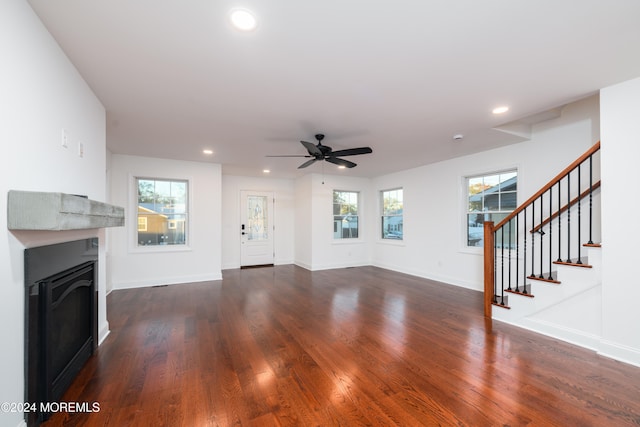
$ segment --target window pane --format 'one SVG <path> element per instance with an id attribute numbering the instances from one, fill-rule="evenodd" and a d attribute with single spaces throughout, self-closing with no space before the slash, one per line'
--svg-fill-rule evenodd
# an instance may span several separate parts
<path id="1" fill-rule="evenodd" d="M 499 193 L 495 193 L 491 194 L 486 194 L 484 198 L 484 211 L 493 211 L 500 210 L 500 204 Z"/>
<path id="2" fill-rule="evenodd" d="M 517 196 L 516 192 L 509 192 L 505 193 L 501 193 L 501 203 L 500 210 L 504 210 L 513 211 L 517 206 Z"/>
<path id="3" fill-rule="evenodd" d="M 403 200 L 402 189 L 395 190 L 387 191 L 383 192 L 383 215 L 401 215 L 403 207 Z"/>
<path id="4" fill-rule="evenodd" d="M 186 210 L 186 182 L 171 182 L 171 191 L 170 195 L 172 204 L 180 207 L 183 212 Z"/>
<path id="5" fill-rule="evenodd" d="M 154 195 L 155 192 L 154 187 L 154 181 L 148 180 L 138 179 L 138 203 L 148 203 L 146 204 L 154 203 L 155 200 Z"/>
<path id="6" fill-rule="evenodd" d="M 264 240 L 268 240 L 269 236 L 268 235 L 268 196 L 249 196 L 247 207 L 248 230 L 246 232 L 248 240 L 257 241 Z"/>
<path id="7" fill-rule="evenodd" d="M 484 214 L 468 214 L 467 241 L 467 246 L 483 246 L 483 234 Z"/>
<path id="8" fill-rule="evenodd" d="M 480 193 L 484 190 L 483 185 L 483 179 L 484 178 L 481 177 L 477 178 L 470 178 L 468 181 L 468 194 L 470 195 L 474 195 Z"/>
<path id="9" fill-rule="evenodd" d="M 507 191 L 511 190 L 515 191 L 517 188 L 517 174 L 516 172 L 513 172 L 509 173 L 504 173 L 500 175 L 500 181 L 502 185 L 502 191 Z"/>
<path id="10" fill-rule="evenodd" d="M 386 216 L 382 218 L 382 239 L 392 239 L 403 240 L 403 220 L 402 216 Z"/>
<path id="11" fill-rule="evenodd" d="M 382 225 L 381 236 L 384 239 L 403 239 L 403 189 L 399 189 L 389 190 L 381 192 L 382 198 L 382 212 L 381 227 Z"/>
<path id="12" fill-rule="evenodd" d="M 358 238 L 358 216 L 335 216 L 334 219 L 334 238 L 338 239 L 351 238 Z"/>

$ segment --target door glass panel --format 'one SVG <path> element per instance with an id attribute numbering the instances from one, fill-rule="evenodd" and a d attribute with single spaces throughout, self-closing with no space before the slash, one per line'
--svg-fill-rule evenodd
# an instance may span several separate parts
<path id="1" fill-rule="evenodd" d="M 247 218 L 248 224 L 247 239 L 253 241 L 268 240 L 268 211 L 267 196 L 248 196 L 247 201 Z"/>

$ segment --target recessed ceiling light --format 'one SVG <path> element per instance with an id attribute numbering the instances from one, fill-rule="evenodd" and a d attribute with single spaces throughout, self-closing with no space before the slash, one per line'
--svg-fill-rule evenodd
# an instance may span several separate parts
<path id="1" fill-rule="evenodd" d="M 267 174 L 271 172 L 270 171 L 269 169 L 263 169 L 263 173 Z"/>
<path id="2" fill-rule="evenodd" d="M 209 149 L 204 149 L 202 152 L 207 155 L 211 155 L 213 154 L 213 150 Z"/>
<path id="3" fill-rule="evenodd" d="M 501 106 L 493 109 L 492 112 L 494 114 L 501 114 L 506 113 L 509 109 L 509 107 L 507 106 Z"/>
<path id="4" fill-rule="evenodd" d="M 242 31 L 250 31 L 254 30 L 257 26 L 257 21 L 255 17 L 252 13 L 245 9 L 236 9 L 231 12 L 230 18 L 232 23 L 234 27 Z"/>

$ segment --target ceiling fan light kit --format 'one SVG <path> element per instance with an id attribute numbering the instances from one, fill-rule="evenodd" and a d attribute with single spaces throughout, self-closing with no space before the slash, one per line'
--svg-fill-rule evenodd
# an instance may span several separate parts
<path id="1" fill-rule="evenodd" d="M 299 166 L 298 169 L 306 168 L 317 161 L 321 161 L 324 160 L 342 167 L 351 168 L 357 166 L 357 164 L 348 160 L 343 159 L 339 157 L 367 154 L 372 153 L 372 149 L 369 147 L 363 147 L 355 148 L 333 151 L 331 147 L 321 144 L 325 136 L 324 134 L 316 134 L 315 137 L 318 142 L 315 144 L 305 141 L 300 141 L 301 144 L 307 149 L 308 155 L 270 155 L 266 157 L 305 157 L 310 159 Z"/>

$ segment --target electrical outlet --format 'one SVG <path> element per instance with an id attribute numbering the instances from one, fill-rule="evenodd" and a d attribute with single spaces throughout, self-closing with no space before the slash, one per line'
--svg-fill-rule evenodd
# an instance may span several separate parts
<path id="1" fill-rule="evenodd" d="M 62 147 L 67 148 L 68 148 L 69 136 L 67 130 L 63 128 L 61 134 L 61 143 Z"/>
<path id="2" fill-rule="evenodd" d="M 84 157 L 84 146 L 83 142 L 79 141 L 78 144 L 78 156 L 82 158 Z"/>

